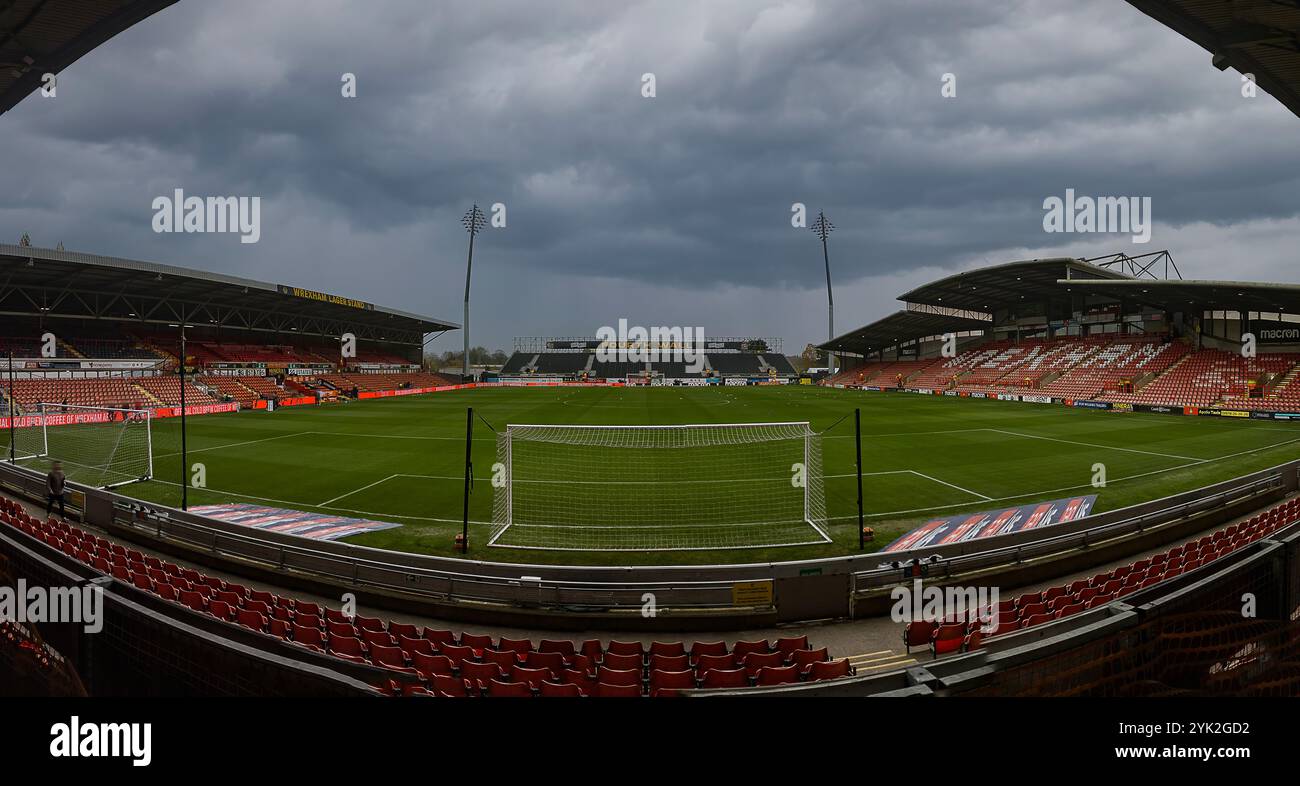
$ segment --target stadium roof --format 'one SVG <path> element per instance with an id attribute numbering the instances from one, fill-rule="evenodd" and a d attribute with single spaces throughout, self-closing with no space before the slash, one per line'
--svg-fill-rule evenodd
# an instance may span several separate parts
<path id="1" fill-rule="evenodd" d="M 1242 74 L 1253 74 L 1259 87 L 1275 97 L 1295 114 L 1300 115 L 1300 4 L 1292 0 L 1239 0 L 1232 2 L 1221 0 L 1128 0 L 1133 6 L 1207 50 L 1212 56 L 1212 64 L 1221 70 L 1231 66 Z"/>
<path id="2" fill-rule="evenodd" d="M 162 9 L 174 4 L 178 0 L 10 0 L 0 3 L 0 114 L 6 112 L 42 85 L 44 73 L 58 73 L 104 42 Z"/>
<path id="3" fill-rule="evenodd" d="M 837 352 L 845 351 L 863 356 L 912 340 L 929 336 L 975 330 L 986 330 L 992 327 L 991 321 L 961 316 L 913 310 L 903 310 L 821 344 L 820 348 Z"/>
<path id="4" fill-rule="evenodd" d="M 1057 283 L 1061 279 L 1086 279 L 1131 280 L 1128 275 L 1072 258 L 1052 258 L 1013 262 L 961 272 L 917 288 L 900 296 L 900 300 L 950 308 L 990 313 L 996 308 L 1010 306 L 1023 301 L 1068 301 L 1069 293 Z"/>
<path id="5" fill-rule="evenodd" d="M 191 324 L 280 333 L 336 337 L 351 331 L 360 339 L 422 344 L 424 335 L 459 328 L 456 323 L 301 288 L 147 262 L 73 252 L 0 244 L 0 314 L 113 320 L 149 324 Z"/>
<path id="6" fill-rule="evenodd" d="M 1082 281 L 1075 279 L 1058 283 L 1076 288 L 1081 291 L 1153 306 L 1172 311 L 1228 310 L 1235 311 L 1281 312 L 1291 314 L 1300 314 L 1300 285 L 1247 282 L 1196 280 L 1100 280 Z"/>

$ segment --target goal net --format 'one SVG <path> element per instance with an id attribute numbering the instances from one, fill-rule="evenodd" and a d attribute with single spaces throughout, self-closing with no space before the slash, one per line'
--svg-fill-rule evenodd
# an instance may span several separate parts
<path id="1" fill-rule="evenodd" d="M 702 550 L 800 545 L 827 542 L 820 436 L 805 422 L 648 426 L 509 425 L 498 435 L 491 545 L 552 550 Z"/>
<path id="2" fill-rule="evenodd" d="M 35 412 L 15 418 L 13 431 L 14 458 L 24 465 L 44 472 L 56 461 L 61 462 L 68 479 L 85 485 L 107 488 L 150 479 L 152 475 L 151 412 L 144 410 L 43 403 L 36 405 Z"/>

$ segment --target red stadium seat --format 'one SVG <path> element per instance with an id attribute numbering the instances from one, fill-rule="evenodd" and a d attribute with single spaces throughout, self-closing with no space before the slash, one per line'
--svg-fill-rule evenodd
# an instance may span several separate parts
<path id="1" fill-rule="evenodd" d="M 758 640 L 756 641 L 740 641 L 736 642 L 732 649 L 732 653 L 737 660 L 742 662 L 747 655 L 754 654 L 764 654 L 771 651 L 769 644 L 766 640 Z"/>
<path id="2" fill-rule="evenodd" d="M 792 653 L 797 650 L 804 650 L 808 649 L 808 639 L 807 634 L 795 637 L 790 637 L 778 638 L 775 643 L 774 649 L 782 654 L 788 662 Z"/>
<path id="3" fill-rule="evenodd" d="M 454 675 L 454 667 L 451 659 L 443 655 L 431 655 L 417 651 L 410 652 L 411 664 L 427 681 L 434 675 Z"/>
<path id="4" fill-rule="evenodd" d="M 720 641 L 714 642 L 696 642 L 691 645 L 689 652 L 689 656 L 692 663 L 698 663 L 701 656 L 731 656 L 725 642 Z"/>
<path id="5" fill-rule="evenodd" d="M 542 682 L 550 679 L 552 675 L 549 669 L 537 669 L 524 667 L 516 664 L 511 668 L 510 677 L 513 682 L 528 684 L 532 689 L 539 690 Z"/>
<path id="6" fill-rule="evenodd" d="M 602 662 L 602 666 L 618 670 L 640 670 L 643 664 L 642 657 L 639 653 L 635 654 L 623 653 L 618 653 L 612 651 L 607 651 Z"/>
<path id="7" fill-rule="evenodd" d="M 696 673 L 701 675 L 710 670 L 732 670 L 737 668 L 736 660 L 733 655 L 727 653 L 725 654 L 712 655 L 712 654 L 699 656 L 696 661 Z"/>
<path id="8" fill-rule="evenodd" d="M 602 666 L 598 670 L 597 678 L 600 683 L 611 685 L 641 685 L 641 669 L 619 669 Z"/>
<path id="9" fill-rule="evenodd" d="M 721 669 L 711 669 L 703 673 L 701 684 L 701 688 L 737 688 L 748 687 L 749 683 L 748 677 L 744 669 L 725 670 Z"/>
<path id="10" fill-rule="evenodd" d="M 779 652 L 771 652 L 769 653 L 753 653 L 744 657 L 742 667 L 750 678 L 754 678 L 761 669 L 781 666 L 786 662 L 783 654 Z"/>
<path id="11" fill-rule="evenodd" d="M 571 683 L 559 683 L 547 681 L 542 681 L 540 688 L 540 696 L 545 697 L 580 697 L 585 695 L 579 686 Z"/>
<path id="12" fill-rule="evenodd" d="M 531 641 L 527 639 L 512 639 L 505 637 L 500 638 L 498 649 L 502 651 L 511 651 L 520 656 L 522 662 L 522 656 L 533 649 Z"/>
<path id="13" fill-rule="evenodd" d="M 796 683 L 800 681 L 800 675 L 798 666 L 762 667 L 757 674 L 756 685 L 767 686 Z"/>
<path id="14" fill-rule="evenodd" d="M 510 669 L 518 663 L 516 653 L 512 651 L 503 651 L 491 649 L 484 649 L 480 655 L 483 661 L 494 663 L 500 667 L 503 673 L 508 673 Z"/>
<path id="15" fill-rule="evenodd" d="M 434 643 L 424 638 L 415 638 L 404 635 L 397 635 L 397 646 L 410 656 L 417 652 L 429 656 L 435 655 Z"/>
<path id="16" fill-rule="evenodd" d="M 400 649 L 394 646 L 372 645 L 370 648 L 370 655 L 373 662 L 377 665 L 401 669 L 407 668 L 406 657 Z"/>
<path id="17" fill-rule="evenodd" d="M 334 636 L 330 636 L 328 640 L 328 652 L 331 654 L 348 656 L 356 658 L 364 658 L 366 652 L 364 643 L 361 640 L 354 637 Z"/>
<path id="18" fill-rule="evenodd" d="M 476 655 L 480 654 L 483 650 L 492 648 L 493 642 L 491 636 L 478 634 L 462 633 L 460 640 L 461 646 L 467 646 L 474 650 Z"/>
<path id="19" fill-rule="evenodd" d="M 629 698 L 638 697 L 642 696 L 640 683 L 627 685 L 602 682 L 598 684 L 595 695 L 604 698 L 613 698 L 622 697 Z"/>
<path id="20" fill-rule="evenodd" d="M 266 617 L 259 612 L 240 609 L 236 615 L 236 622 L 243 626 L 260 632 L 265 630 L 267 624 Z"/>
<path id="21" fill-rule="evenodd" d="M 931 646 L 932 654 L 936 657 L 961 650 L 968 627 L 962 623 L 942 624 L 932 633 Z"/>
<path id="22" fill-rule="evenodd" d="M 525 654 L 524 664 L 531 668 L 541 668 L 549 670 L 554 678 L 558 678 L 565 666 L 564 656 L 558 652 L 531 651 Z"/>
<path id="23" fill-rule="evenodd" d="M 497 679 L 490 679 L 487 683 L 487 696 L 492 697 L 511 697 L 515 698 L 526 697 L 532 697 L 532 690 L 527 683 L 507 682 L 503 682 Z"/>
<path id="24" fill-rule="evenodd" d="M 903 641 L 906 652 L 910 653 L 910 647 L 915 646 L 929 646 L 934 632 L 938 626 L 934 621 L 926 620 L 913 620 L 905 625 L 903 633 Z"/>
<path id="25" fill-rule="evenodd" d="M 660 642 L 656 641 L 649 646 L 647 654 L 651 658 L 657 655 L 662 656 L 681 656 L 687 654 L 684 644 L 680 641 L 672 642 Z"/>
<path id="26" fill-rule="evenodd" d="M 847 658 L 831 661 L 824 661 L 813 663 L 809 668 L 807 676 L 810 681 L 839 678 L 853 675 L 853 669 Z"/>
<path id="27" fill-rule="evenodd" d="M 457 645 L 456 636 L 451 631 L 432 629 L 425 627 L 422 632 L 422 637 L 434 643 L 436 647 L 441 648 L 441 645 Z"/>
<path id="28" fill-rule="evenodd" d="M 438 696 L 449 697 L 466 697 L 470 695 L 471 686 L 467 681 L 461 678 L 448 675 L 434 675 L 433 684 L 435 692 Z"/>
<path id="29" fill-rule="evenodd" d="M 567 664 L 571 661 L 572 657 L 576 652 L 573 642 L 565 640 L 548 640 L 544 639 L 539 642 L 537 651 L 544 653 L 556 653 L 562 656 Z"/>
<path id="30" fill-rule="evenodd" d="M 483 687 L 492 679 L 499 679 L 503 676 L 500 667 L 494 663 L 486 663 L 470 661 L 463 661 L 460 666 L 460 675 L 472 685 Z"/>
<path id="31" fill-rule="evenodd" d="M 689 656 L 684 653 L 675 655 L 651 654 L 648 667 L 651 672 L 658 670 L 669 672 L 687 670 L 691 670 L 691 666 L 689 660 Z"/>
<path id="32" fill-rule="evenodd" d="M 790 663 L 797 667 L 802 671 L 806 672 L 811 664 L 829 660 L 829 650 L 824 647 L 818 650 L 797 650 L 791 653 Z"/>
<path id="33" fill-rule="evenodd" d="M 292 629 L 292 640 L 296 643 L 317 650 L 323 650 L 325 646 L 325 638 L 319 627 L 306 627 L 298 625 L 294 625 Z"/>
<path id="34" fill-rule="evenodd" d="M 696 687 L 695 673 L 689 669 L 672 671 L 660 670 L 652 670 L 650 674 L 649 687 L 651 696 L 663 696 L 674 695 L 680 689 L 692 689 Z M 685 658 L 685 654 L 677 657 Z"/>

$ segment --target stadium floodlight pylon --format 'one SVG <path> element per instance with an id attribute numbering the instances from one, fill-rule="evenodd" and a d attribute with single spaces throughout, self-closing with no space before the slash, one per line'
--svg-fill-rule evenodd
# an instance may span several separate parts
<path id="1" fill-rule="evenodd" d="M 55 461 L 63 462 L 68 479 L 90 486 L 109 488 L 151 479 L 153 475 L 151 425 L 152 414 L 149 410 L 57 404 L 43 402 L 36 405 L 35 413 L 17 419 L 20 423 L 15 432 L 16 459 L 30 467 L 46 469 Z"/>
<path id="2" fill-rule="evenodd" d="M 497 465 L 494 469 L 493 525 L 489 545 L 550 550 L 603 551 L 652 551 L 738 549 L 830 543 L 827 531 L 820 435 L 805 422 L 668 425 L 508 425 L 497 437 Z"/>

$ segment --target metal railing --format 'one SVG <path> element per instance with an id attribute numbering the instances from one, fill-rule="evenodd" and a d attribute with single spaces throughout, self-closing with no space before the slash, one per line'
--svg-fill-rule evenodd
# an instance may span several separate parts
<path id="1" fill-rule="evenodd" d="M 1200 489 L 1046 528 L 913 552 L 856 554 L 811 560 L 727 565 L 671 566 L 589 566 L 504 563 L 390 551 L 331 541 L 313 541 L 280 533 L 260 531 L 69 482 L 69 489 L 85 494 L 86 521 L 92 525 L 126 528 L 220 557 L 291 575 L 296 574 L 344 587 L 370 588 L 444 602 L 482 602 L 524 607 L 582 610 L 633 611 L 642 608 L 645 593 L 653 593 L 656 606 L 686 609 L 733 609 L 733 585 L 739 582 L 795 580 L 847 574 L 852 593 L 866 593 L 902 580 L 894 563 L 938 555 L 939 560 L 930 566 L 948 575 L 1014 565 L 1023 561 L 1090 547 L 1098 543 L 1184 520 L 1189 516 L 1253 498 L 1295 490 L 1299 460 L 1260 472 Z M 34 499 L 44 499 L 44 477 L 25 468 L 0 464 L 0 484 Z"/>

